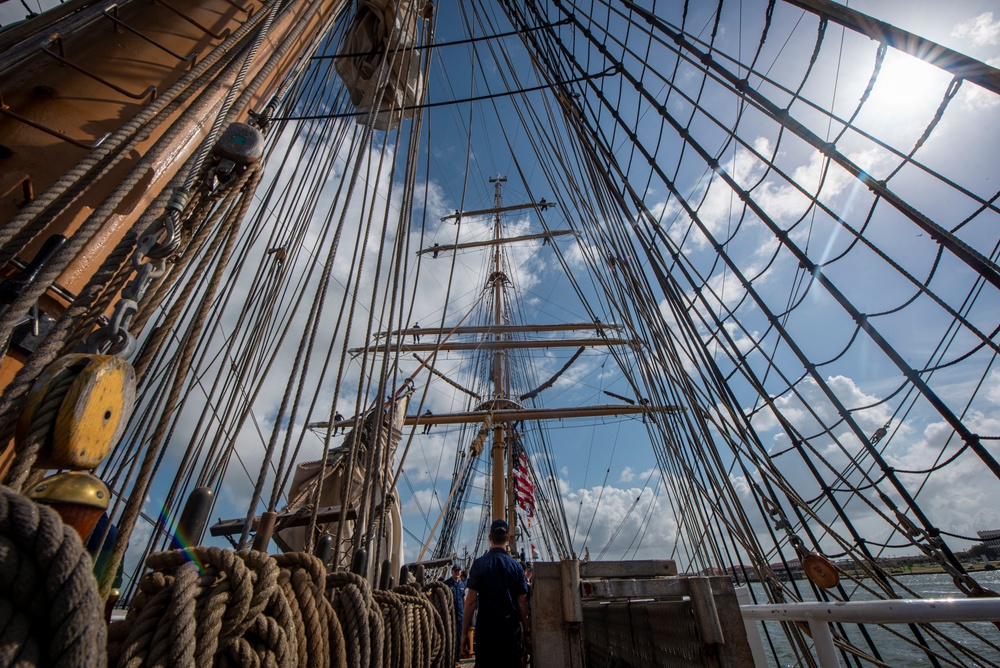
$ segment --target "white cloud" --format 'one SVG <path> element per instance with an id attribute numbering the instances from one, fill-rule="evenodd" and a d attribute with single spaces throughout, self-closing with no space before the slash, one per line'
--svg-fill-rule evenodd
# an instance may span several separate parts
<path id="1" fill-rule="evenodd" d="M 951 30 L 951 36 L 961 39 L 970 39 L 973 46 L 979 46 L 1000 44 L 1000 20 L 994 20 L 992 12 L 985 12 L 974 18 L 957 24 Z"/>
<path id="2" fill-rule="evenodd" d="M 591 559 L 650 558 L 666 558 L 677 539 L 677 527 L 664 501 L 655 495 L 653 490 L 658 479 L 654 479 L 648 487 L 621 488 L 612 486 L 598 486 L 587 489 L 578 489 L 563 496 L 571 528 L 577 523 L 576 539 L 573 548 L 581 557 L 589 547 Z"/>
<path id="3" fill-rule="evenodd" d="M 1000 95 L 997 94 L 971 82 L 964 81 L 957 97 L 963 107 L 968 110 L 975 111 L 979 111 L 989 109 L 1000 106 Z M 986 59 L 986 63 L 996 68 L 1000 68 L 1000 57 Z"/>
<path id="4" fill-rule="evenodd" d="M 986 395 L 989 401 L 996 405 L 1000 405 L 1000 370 L 994 369 L 990 374 L 984 383 Z"/>
<path id="5" fill-rule="evenodd" d="M 636 476 L 631 467 L 626 466 L 622 471 L 619 477 L 619 482 L 631 482 L 635 480 Z"/>

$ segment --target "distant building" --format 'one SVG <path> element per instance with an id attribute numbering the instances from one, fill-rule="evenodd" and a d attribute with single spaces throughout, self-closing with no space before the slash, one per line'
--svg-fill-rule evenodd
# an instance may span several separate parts
<path id="1" fill-rule="evenodd" d="M 977 534 L 987 549 L 987 557 L 1000 558 L 1000 529 L 992 529 L 994 530 L 977 531 Z"/>

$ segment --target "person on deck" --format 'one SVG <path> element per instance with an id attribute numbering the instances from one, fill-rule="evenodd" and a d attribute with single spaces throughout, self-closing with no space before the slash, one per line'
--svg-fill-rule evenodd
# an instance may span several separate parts
<path id="1" fill-rule="evenodd" d="M 465 605 L 462 637 L 465 637 L 474 612 L 478 611 L 476 639 L 476 668 L 519 668 L 522 664 L 522 641 L 527 642 L 530 629 L 528 619 L 527 583 L 520 563 L 507 554 L 506 548 L 510 526 L 501 518 L 492 523 L 489 536 L 491 548 L 485 555 L 475 560 L 469 572 Z"/>
<path id="2" fill-rule="evenodd" d="M 336 426 L 336 425 L 344 420 L 344 417 L 339 411 L 335 412 L 334 421 L 335 426 L 332 434 L 337 435 L 338 429 L 341 434 L 345 433 L 346 426 L 342 425 Z"/>
<path id="3" fill-rule="evenodd" d="M 412 338 L 414 343 L 420 343 L 420 334 L 419 330 L 421 329 L 419 323 L 415 323 L 411 329 L 412 333 Z"/>
<path id="4" fill-rule="evenodd" d="M 432 424 L 428 422 L 424 424 L 423 434 L 429 434 Z M 429 409 L 424 412 L 423 417 L 428 417 L 434 415 Z"/>
<path id="5" fill-rule="evenodd" d="M 458 564 L 453 564 L 451 571 L 451 578 L 445 582 L 451 590 L 453 596 L 456 613 L 456 659 L 461 656 L 464 605 L 464 601 L 466 594 L 466 584 L 461 577 L 462 573 L 461 568 Z"/>

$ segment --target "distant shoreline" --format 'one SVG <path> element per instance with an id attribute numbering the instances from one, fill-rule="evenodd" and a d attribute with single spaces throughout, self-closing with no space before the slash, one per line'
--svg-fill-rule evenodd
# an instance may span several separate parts
<path id="1" fill-rule="evenodd" d="M 913 566 L 901 566 L 883 567 L 883 571 L 888 575 L 895 577 L 911 575 L 928 575 L 945 574 L 945 570 L 939 564 L 922 564 Z M 855 580 L 869 578 L 869 573 L 860 569 L 845 569 L 837 568 L 840 573 Z M 962 563 L 962 565 L 966 572 L 971 573 L 992 572 L 986 569 L 984 564 L 980 562 Z M 805 580 L 806 576 L 802 570 L 795 570 L 790 574 L 794 580 Z M 787 580 L 786 571 L 776 571 L 775 573 L 780 580 Z M 744 584 L 744 578 L 733 578 L 737 584 Z M 754 579 L 748 579 L 751 583 L 760 581 Z M 1000 573 L 1000 568 L 992 569 Z"/>
<path id="2" fill-rule="evenodd" d="M 910 575 L 939 574 L 944 574 L 945 570 L 940 565 L 934 564 L 928 564 L 909 567 L 889 567 L 882 569 L 888 574 L 893 576 Z M 962 566 L 968 572 L 988 572 L 983 563 L 963 563 Z M 844 572 L 851 576 L 864 577 L 867 575 L 862 571 L 857 570 L 845 570 Z"/>

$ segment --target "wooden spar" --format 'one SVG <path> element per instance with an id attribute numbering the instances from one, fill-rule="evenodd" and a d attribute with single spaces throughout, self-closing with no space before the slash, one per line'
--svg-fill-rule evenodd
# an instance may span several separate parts
<path id="1" fill-rule="evenodd" d="M 506 518 L 506 509 L 504 505 L 505 490 L 504 486 L 505 431 L 503 422 L 494 422 L 493 445 L 491 450 L 492 464 L 492 493 L 491 512 L 494 520 Z M 495 332 L 492 347 L 494 351 L 493 360 L 494 396 L 498 399 L 505 399 L 508 395 L 505 388 L 507 359 L 503 332 Z M 502 185 L 507 179 L 499 175 L 496 179 L 490 179 L 495 183 L 494 235 L 496 239 L 501 238 Z M 494 309 L 494 326 L 503 325 L 503 293 L 507 282 L 500 280 L 493 280 Z M 502 256 L 502 246 L 498 244 L 494 249 L 494 276 L 503 275 Z M 507 517 L 508 526 L 514 521 L 514 517 Z M 519 205 L 525 208 L 533 205 Z M 513 537 L 513 529 L 509 533 Z"/>
<path id="2" fill-rule="evenodd" d="M 416 251 L 417 255 L 470 248 L 485 247 L 503 244 L 540 239 L 549 239 L 555 237 L 571 235 L 576 237 L 577 233 L 571 230 L 561 230 L 549 232 L 526 235 L 515 237 L 509 237 L 457 244 L 450 244 L 433 246 Z"/>
<path id="3" fill-rule="evenodd" d="M 547 202 L 543 200 L 538 203 L 531 203 L 515 205 L 511 205 L 504 207 L 498 204 L 496 207 L 488 209 L 460 212 L 441 218 L 442 221 L 457 219 L 479 215 L 492 214 L 497 216 L 501 213 L 518 210 L 531 209 L 538 209 L 542 210 L 555 206 L 555 202 Z M 500 183 L 499 181 L 493 180 L 495 182 Z"/>
<path id="4" fill-rule="evenodd" d="M 439 335 L 492 334 L 498 331 L 509 334 L 553 332 L 619 330 L 623 329 L 622 325 L 614 324 L 592 323 L 576 323 L 574 324 L 510 325 L 491 326 L 473 326 L 450 328 L 409 328 L 377 333 L 375 337 L 380 338 L 388 335 L 395 336 L 423 335 L 434 336 Z"/>
<path id="5" fill-rule="evenodd" d="M 430 415 L 408 416 L 402 421 L 405 426 L 423 425 L 481 423 L 486 415 L 492 414 L 493 423 L 558 419 L 568 419 L 594 417 L 610 417 L 656 413 L 670 413 L 683 411 L 683 407 L 671 405 L 662 406 L 645 405 L 600 404 L 590 406 L 554 408 L 548 409 L 538 408 L 483 410 Z M 316 429 L 354 427 L 359 422 L 352 418 L 339 421 L 332 424 L 326 421 L 308 423 L 307 428 Z"/>
<path id="6" fill-rule="evenodd" d="M 398 346 L 404 352 L 434 352 L 472 350 L 490 350 L 527 349 L 587 346 L 591 347 L 621 345 L 638 346 L 641 342 L 634 340 L 613 338 L 592 338 L 588 339 L 493 340 L 466 342 L 422 343 L 402 343 Z M 379 344 L 362 348 L 349 349 L 349 353 L 353 355 L 392 352 L 396 351 L 397 345 L 393 344 Z"/>
<path id="7" fill-rule="evenodd" d="M 785 0 L 790 4 L 811 12 L 825 19 L 866 35 L 876 41 L 880 42 L 946 70 L 956 76 L 976 84 L 994 93 L 1000 94 L 1000 71 L 996 68 L 931 41 L 830 0 Z"/>
<path id="8" fill-rule="evenodd" d="M 312 520 L 312 513 L 310 508 L 292 510 L 287 510 L 275 513 L 274 522 L 274 530 L 278 531 L 289 528 L 309 525 Z M 228 520 L 220 520 L 210 527 L 210 534 L 215 537 L 239 534 L 243 529 L 246 521 L 245 517 Z M 319 508 L 316 518 L 319 523 L 333 522 L 340 520 L 342 508 L 338 506 Z M 358 508 L 354 507 L 349 507 L 345 515 L 346 519 L 354 521 L 357 517 Z M 253 530 L 257 529 L 260 518 L 256 517 L 252 522 L 251 526 Z"/>

